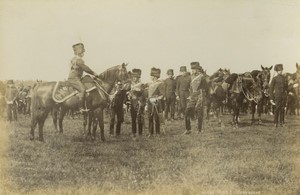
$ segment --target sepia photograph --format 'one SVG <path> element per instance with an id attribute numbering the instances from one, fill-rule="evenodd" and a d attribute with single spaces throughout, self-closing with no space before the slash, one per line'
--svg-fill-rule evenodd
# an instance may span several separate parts
<path id="1" fill-rule="evenodd" d="M 50 0 L 0 0 L 0 194 L 17 195 L 64 194 L 128 194 L 229 195 L 300 194 L 300 0 Z"/>

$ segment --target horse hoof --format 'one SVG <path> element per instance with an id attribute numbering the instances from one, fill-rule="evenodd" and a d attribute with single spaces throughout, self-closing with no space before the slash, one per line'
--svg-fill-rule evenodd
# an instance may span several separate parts
<path id="1" fill-rule="evenodd" d="M 104 142 L 107 140 L 105 138 L 101 138 L 101 141 Z"/>
<path id="2" fill-rule="evenodd" d="M 30 140 L 33 141 L 34 139 L 34 137 L 32 136 L 30 136 Z"/>
<path id="3" fill-rule="evenodd" d="M 44 139 L 43 138 L 39 138 L 40 143 L 41 142 L 44 142 Z"/>

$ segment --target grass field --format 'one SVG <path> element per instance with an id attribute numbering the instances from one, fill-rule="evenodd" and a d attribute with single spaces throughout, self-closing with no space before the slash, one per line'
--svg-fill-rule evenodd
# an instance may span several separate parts
<path id="1" fill-rule="evenodd" d="M 6 123 L 2 121 L 1 128 L 1 194 L 134 194 L 246 194 L 300 194 L 300 117 L 294 116 L 287 116 L 286 127 L 274 128 L 272 124 L 272 116 L 264 116 L 264 125 L 250 125 L 250 115 L 241 116 L 241 128 L 233 129 L 229 123 L 231 116 L 224 115 L 225 128 L 220 128 L 216 121 L 212 121 L 210 126 L 199 135 L 195 131 L 190 135 L 182 135 L 184 128 L 184 121 L 167 122 L 165 126 L 166 134 L 158 137 L 147 138 L 145 135 L 141 138 L 135 141 L 130 136 L 130 126 L 128 116 L 123 126 L 121 138 L 108 137 L 108 123 L 105 124 L 107 142 L 101 142 L 98 136 L 96 142 L 86 141 L 81 134 L 81 120 L 66 119 L 64 123 L 65 129 L 64 135 L 55 133 L 50 116 L 46 121 L 44 134 L 45 142 L 29 141 L 30 119 L 21 116 L 18 122 Z M 194 128 L 196 123 L 192 122 Z"/>

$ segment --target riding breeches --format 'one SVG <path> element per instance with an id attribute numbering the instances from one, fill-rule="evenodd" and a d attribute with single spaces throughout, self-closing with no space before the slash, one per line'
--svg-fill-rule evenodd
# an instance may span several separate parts
<path id="1" fill-rule="evenodd" d="M 72 87 L 76 89 L 76 91 L 77 89 L 79 93 L 78 95 L 80 100 L 84 100 L 85 96 L 85 87 L 82 82 L 78 79 L 68 79 L 68 81 Z"/>

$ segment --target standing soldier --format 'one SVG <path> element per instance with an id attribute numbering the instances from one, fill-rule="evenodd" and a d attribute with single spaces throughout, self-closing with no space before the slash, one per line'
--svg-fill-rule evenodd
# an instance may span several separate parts
<path id="1" fill-rule="evenodd" d="M 122 81 L 117 81 L 113 98 L 111 101 L 110 108 L 110 135 L 113 136 L 114 134 L 115 116 L 117 116 L 116 132 L 115 135 L 118 136 L 120 135 L 121 129 L 121 125 L 124 121 L 124 112 L 123 108 L 124 102 L 125 104 L 127 90 L 123 89 L 123 84 L 120 82 Z"/>
<path id="2" fill-rule="evenodd" d="M 193 110 L 195 109 L 197 110 L 198 126 L 198 133 L 200 133 L 203 127 L 204 110 L 205 102 L 206 97 L 208 93 L 208 86 L 207 82 L 203 73 L 204 73 L 202 68 L 199 63 L 200 62 L 192 62 L 191 65 L 192 73 L 191 77 L 190 90 L 191 90 L 190 97 L 190 101 L 188 102 L 185 114 L 185 120 L 186 130 L 183 134 L 190 134 L 191 132 L 191 117 L 193 114 Z"/>
<path id="3" fill-rule="evenodd" d="M 130 108 L 132 124 L 132 133 L 134 138 L 136 137 L 137 129 L 138 126 L 138 136 L 142 136 L 143 129 L 144 125 L 144 112 L 146 101 L 145 95 L 144 92 L 144 86 L 141 82 L 140 80 L 141 76 L 141 69 L 133 69 L 132 72 L 131 90 L 128 95 L 128 99 L 130 100 Z"/>
<path id="4" fill-rule="evenodd" d="M 283 76 L 282 71 L 283 73 L 283 65 L 281 64 L 276 64 L 274 68 L 274 69 L 277 73 L 277 76 L 274 77 L 271 82 L 269 90 L 270 94 L 270 100 L 271 104 L 275 105 L 274 116 L 274 126 L 277 127 L 279 123 L 281 127 L 282 126 L 284 125 L 284 111 L 286 100 L 287 95 L 288 85 L 287 79 Z"/>
<path id="5" fill-rule="evenodd" d="M 166 91 L 165 92 L 166 96 L 165 119 L 168 120 L 168 112 L 170 112 L 171 120 L 174 120 L 175 109 L 176 93 L 175 95 L 176 87 L 176 81 L 174 78 L 174 74 L 173 69 L 169 69 L 167 72 L 168 77 L 165 81 L 165 87 Z"/>
<path id="6" fill-rule="evenodd" d="M 83 72 L 86 72 L 97 77 L 98 75 L 88 67 L 85 63 L 82 58 L 84 56 L 85 48 L 84 50 L 84 46 L 82 43 L 78 43 L 72 46 L 74 51 L 75 56 L 72 58 L 70 66 L 70 70 L 68 80 L 72 87 L 79 91 L 79 111 L 82 112 L 86 112 L 89 110 L 85 108 L 85 87 L 81 81 L 82 75 L 83 77 Z"/>
<path id="7" fill-rule="evenodd" d="M 14 80 L 8 80 L 6 89 L 5 98 L 7 106 L 7 116 L 9 121 L 11 122 L 12 120 L 12 114 L 17 122 L 17 101 L 16 103 L 18 96 L 18 90 L 15 85 L 13 81 Z"/>
<path id="8" fill-rule="evenodd" d="M 180 74 L 182 75 L 178 76 L 178 77 L 176 85 L 176 95 L 177 95 L 176 99 L 179 99 L 179 103 L 178 108 L 179 108 L 178 112 L 178 116 L 179 120 L 181 118 L 181 114 L 185 115 L 185 112 L 187 104 L 187 98 L 188 98 L 190 94 L 189 93 L 190 83 L 191 79 L 189 73 L 188 75 L 186 66 L 181 66 L 180 69 Z"/>
<path id="9" fill-rule="evenodd" d="M 165 96 L 165 89 L 164 82 L 158 80 L 160 77 L 161 70 L 156 68 L 152 68 L 150 74 L 152 82 L 149 84 L 148 91 L 148 104 L 147 108 L 148 108 L 149 128 L 149 137 L 152 137 L 154 133 L 154 121 L 155 123 L 156 136 L 160 134 L 160 124 L 162 119 L 163 121 L 162 112 L 162 101 Z"/>

